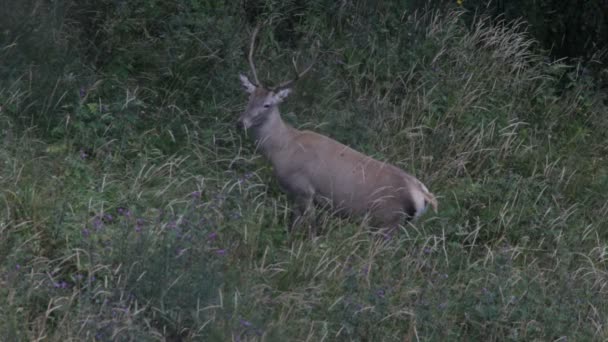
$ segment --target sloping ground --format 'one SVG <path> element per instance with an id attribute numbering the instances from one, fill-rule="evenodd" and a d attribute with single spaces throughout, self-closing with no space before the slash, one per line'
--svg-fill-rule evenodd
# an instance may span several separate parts
<path id="1" fill-rule="evenodd" d="M 370 231 L 353 221 L 324 216 L 324 234 L 312 240 L 297 234 L 291 241 L 285 233 L 289 205 L 273 180 L 268 164 L 255 155 L 253 146 L 233 129 L 233 122 L 246 101 L 238 86 L 237 72 L 248 70 L 243 52 L 248 36 L 235 8 L 227 5 L 205 16 L 173 10 L 152 32 L 147 25 L 158 18 L 145 11 L 132 22 L 106 22 L 105 29 L 123 33 L 111 39 L 131 43 L 102 68 L 93 72 L 79 64 L 67 64 L 50 88 L 30 80 L 47 79 L 34 67 L 32 77 L 7 77 L 0 90 L 0 201 L 0 335 L 3 340 L 279 340 L 601 340 L 607 338 L 607 259 L 608 174 L 605 97 L 572 66 L 549 62 L 531 50 L 531 43 L 516 25 L 493 24 L 481 18 L 473 28 L 464 27 L 457 12 L 416 14 L 401 13 L 365 21 L 357 10 L 347 11 L 336 25 L 331 17 L 309 12 L 300 27 L 302 60 L 315 34 L 321 40 L 323 53 L 313 72 L 297 86 L 297 92 L 282 109 L 286 119 L 295 125 L 315 129 L 374 156 L 397 164 L 419 176 L 440 199 L 440 210 L 388 237 Z M 258 48 L 260 76 L 276 80 L 288 72 L 293 51 L 266 29 Z M 329 30 L 339 23 L 343 31 Z"/>

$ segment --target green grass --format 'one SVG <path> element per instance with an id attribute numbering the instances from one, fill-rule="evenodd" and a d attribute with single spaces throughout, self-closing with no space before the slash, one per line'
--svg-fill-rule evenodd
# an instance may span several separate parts
<path id="1" fill-rule="evenodd" d="M 608 179 L 606 96 L 572 66 L 547 60 L 517 23 L 494 23 L 483 17 L 467 28 L 458 12 L 392 11 L 382 16 L 366 16 L 367 8 L 345 3 L 337 9 L 321 1 L 300 8 L 294 4 L 260 7 L 261 15 L 274 19 L 261 33 L 257 54 L 259 77 L 277 82 L 289 73 L 291 55 L 302 50 L 301 61 L 309 58 L 307 48 L 314 39 L 322 41 L 319 62 L 282 108 L 285 119 L 298 127 L 312 128 L 378 158 L 391 161 L 418 176 L 439 198 L 440 210 L 388 237 L 367 229 L 359 221 L 323 216 L 324 233 L 313 239 L 285 233 L 290 205 L 274 180 L 268 163 L 254 153 L 254 146 L 232 127 L 246 101 L 236 74 L 247 70 L 248 12 L 237 3 L 176 2 L 165 6 L 161 1 L 112 7 L 115 3 L 64 3 L 50 12 L 20 11 L 24 23 L 35 22 L 42 29 L 1 41 L 0 57 L 9 62 L 0 68 L 0 340 L 125 340 L 286 341 L 603 340 L 608 338 L 608 236 L 606 228 Z M 57 67 L 45 69 L 22 62 L 38 38 Z M 33 20 L 46 13 L 56 16 L 44 21 Z M 90 33 L 80 23 L 90 19 Z"/>

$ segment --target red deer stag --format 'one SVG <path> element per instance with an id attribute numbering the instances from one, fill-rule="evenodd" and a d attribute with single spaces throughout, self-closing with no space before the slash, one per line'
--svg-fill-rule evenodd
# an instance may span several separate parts
<path id="1" fill-rule="evenodd" d="M 310 70 L 314 62 L 299 73 L 294 59 L 295 78 L 274 87 L 264 87 L 258 79 L 253 59 L 255 40 L 260 27 L 258 25 L 252 34 L 248 58 L 253 78 L 253 83 L 244 75 L 240 75 L 241 82 L 249 96 L 247 107 L 238 120 L 237 127 L 246 130 L 253 138 L 258 149 L 271 163 L 276 177 L 281 188 L 295 204 L 289 229 L 291 229 L 314 204 L 330 204 L 337 213 L 344 215 L 370 215 L 372 227 L 394 228 L 401 222 L 417 218 L 424 212 L 429 204 L 437 211 L 437 201 L 424 184 L 413 176 L 390 164 L 376 160 L 323 135 L 310 131 L 296 129 L 283 121 L 278 107 L 291 92 L 291 85 Z"/>

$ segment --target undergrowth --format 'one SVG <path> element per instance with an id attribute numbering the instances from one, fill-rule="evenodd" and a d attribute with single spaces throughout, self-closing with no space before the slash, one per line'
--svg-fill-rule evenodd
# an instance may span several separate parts
<path id="1" fill-rule="evenodd" d="M 607 253 L 608 180 L 606 96 L 575 66 L 548 60 L 528 37 L 523 22 L 495 22 L 482 16 L 466 27 L 458 10 L 412 11 L 396 6 L 369 16 L 371 8 L 349 2 L 245 2 L 132 1 L 34 2 L 6 3 L 22 20 L 6 22 L 0 44 L 0 136 L 0 336 L 2 340 L 160 340 L 253 341 L 534 340 L 603 340 L 608 338 Z M 316 130 L 377 158 L 391 162 L 418 176 L 440 199 L 439 214 L 428 214 L 389 237 L 369 230 L 356 219 L 344 220 L 323 214 L 323 235 L 313 238 L 285 233 L 290 204 L 275 183 L 269 165 L 257 155 L 252 144 L 232 127 L 246 100 L 238 85 L 237 73 L 247 71 L 246 52 L 252 23 L 266 18 L 256 53 L 260 78 L 278 83 L 289 75 L 293 55 L 306 64 L 313 40 L 321 43 L 317 64 L 282 108 L 283 115 L 293 126 Z"/>

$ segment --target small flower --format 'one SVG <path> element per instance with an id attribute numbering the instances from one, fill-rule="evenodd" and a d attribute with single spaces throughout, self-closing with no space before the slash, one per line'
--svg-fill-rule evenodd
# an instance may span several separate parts
<path id="1" fill-rule="evenodd" d="M 240 324 L 245 327 L 251 327 L 252 325 L 252 323 L 246 320 L 242 319 L 240 319 Z"/>
<path id="2" fill-rule="evenodd" d="M 80 149 L 80 158 L 83 160 L 87 158 L 88 158 L 89 154 L 88 156 L 88 153 L 85 152 L 84 149 Z"/>
<path id="3" fill-rule="evenodd" d="M 69 284 L 66 282 L 65 281 L 61 281 L 59 284 L 60 288 L 64 289 L 68 288 Z"/>
<path id="4" fill-rule="evenodd" d="M 99 218 L 101 217 L 96 216 L 93 221 L 93 227 L 97 230 L 99 230 L 103 228 L 103 221 Z"/>
<path id="5" fill-rule="evenodd" d="M 444 303 L 440 303 L 438 306 L 439 309 L 443 310 L 447 308 L 447 302 L 442 302 Z"/>
<path id="6" fill-rule="evenodd" d="M 195 199 L 200 199 L 202 194 L 201 191 L 195 191 L 191 193 L 190 196 Z"/>
<path id="7" fill-rule="evenodd" d="M 426 254 L 430 254 L 432 252 L 431 248 L 427 247 L 426 246 L 423 250 L 424 253 Z"/>
<path id="8" fill-rule="evenodd" d="M 86 228 L 85 227 L 82 231 L 82 234 L 84 238 L 88 238 L 90 235 L 90 231 Z"/>
<path id="9" fill-rule="evenodd" d="M 250 179 L 255 175 L 252 172 L 248 172 L 244 174 L 244 178 L 246 179 Z"/>
<path id="10" fill-rule="evenodd" d="M 226 255 L 226 250 L 224 249 L 218 249 L 220 250 L 216 250 L 215 253 L 220 256 L 222 256 Z"/>
<path id="11" fill-rule="evenodd" d="M 375 295 L 381 298 L 384 298 L 385 296 L 385 290 L 383 289 L 378 289 L 380 290 L 376 290 L 375 294 L 377 294 Z"/>
<path id="12" fill-rule="evenodd" d="M 177 221 L 175 220 L 171 220 L 167 225 L 168 228 L 171 229 L 175 229 L 177 226 Z"/>
<path id="13" fill-rule="evenodd" d="M 113 217 L 112 215 L 108 213 L 104 213 L 103 217 L 104 221 L 108 222 L 106 223 L 111 223 L 113 221 Z"/>
<path id="14" fill-rule="evenodd" d="M 79 96 L 81 99 L 85 97 L 86 95 L 86 91 L 84 86 L 81 86 L 79 90 Z"/>
<path id="15" fill-rule="evenodd" d="M 213 232 L 209 233 L 208 237 L 208 241 L 212 241 L 216 240 L 218 236 L 217 232 Z"/>

